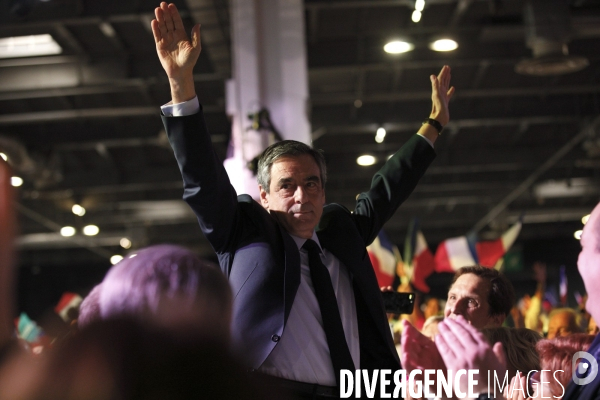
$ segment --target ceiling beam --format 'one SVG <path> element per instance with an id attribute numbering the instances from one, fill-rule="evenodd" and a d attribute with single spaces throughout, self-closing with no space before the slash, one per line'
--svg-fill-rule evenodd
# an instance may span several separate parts
<path id="1" fill-rule="evenodd" d="M 534 87 L 497 88 L 493 89 L 462 89 L 455 94 L 454 98 L 466 99 L 477 98 L 516 97 L 542 97 L 564 95 L 570 95 L 600 93 L 600 85 L 573 85 L 553 87 L 546 86 Z M 365 95 L 361 99 L 363 103 L 377 103 L 394 101 L 402 102 L 431 99 L 431 91 L 420 91 L 422 92 L 377 93 Z M 356 100 L 354 93 L 329 95 L 330 94 L 318 94 L 311 96 L 311 104 L 315 106 L 351 104 Z"/>
<path id="2" fill-rule="evenodd" d="M 94 119 L 99 118 L 139 117 L 140 116 L 159 116 L 159 107 L 151 106 L 145 106 L 143 107 L 98 108 L 92 109 L 64 110 L 41 112 L 20 113 L 16 114 L 0 115 L 0 125 L 7 125 L 28 124 L 69 120 L 74 120 L 84 118 Z M 204 105 L 203 108 L 204 113 L 216 113 L 225 111 L 224 106 L 214 105 Z"/>
<path id="3" fill-rule="evenodd" d="M 449 24 L 450 28 L 455 27 L 460 23 L 460 21 L 471 5 L 474 1 L 475 0 L 458 0 L 456 7 Z"/>
<path id="4" fill-rule="evenodd" d="M 539 116 L 537 117 L 505 118 L 462 119 L 451 120 L 447 126 L 447 129 L 512 126 L 520 126 L 526 123 L 528 126 L 535 125 L 560 124 L 578 123 L 581 119 L 579 116 Z M 328 135 L 374 134 L 381 125 L 377 123 L 370 123 L 368 124 L 334 125 L 328 125 L 320 124 L 319 129 L 325 130 L 320 136 Z M 386 123 L 382 125 L 388 133 L 393 132 L 415 132 L 421 127 L 421 122 L 407 122 L 401 123 L 398 122 L 394 123 Z"/>
<path id="5" fill-rule="evenodd" d="M 357 1 L 315 2 L 305 1 L 305 7 L 307 10 L 322 9 L 337 9 L 360 8 L 389 7 L 400 6 L 410 8 L 414 8 L 414 0 L 359 0 Z M 452 4 L 457 2 L 459 0 L 426 0 L 427 5 L 442 4 Z M 479 1 L 490 1 L 488 0 L 476 0 Z"/>
<path id="6" fill-rule="evenodd" d="M 202 41 L 208 50 L 207 54 L 215 70 L 225 76 L 229 77 L 231 73 L 231 52 L 229 40 L 227 36 L 228 34 L 229 24 L 222 21 L 213 0 L 186 0 L 187 5 L 191 16 L 195 23 L 202 24 Z"/>
<path id="7" fill-rule="evenodd" d="M 22 100 L 27 99 L 85 95 L 127 92 L 131 92 L 131 90 L 144 90 L 149 87 L 163 84 L 168 85 L 167 79 L 158 79 L 154 78 L 150 79 L 133 78 L 129 79 L 117 79 L 111 80 L 109 84 L 97 85 L 91 85 L 72 87 L 64 87 L 45 89 L 14 91 L 16 90 L 3 92 L 0 87 L 0 101 Z M 204 73 L 200 74 L 194 74 L 194 82 L 220 81 L 224 79 L 223 75 L 216 73 Z"/>
<path id="8" fill-rule="evenodd" d="M 62 226 L 48 218 L 25 206 L 19 203 L 15 203 L 16 210 L 26 217 L 40 224 L 56 234 L 59 234 Z M 88 239 L 87 237 L 73 236 L 67 239 L 75 246 L 85 248 L 94 253 L 104 258 L 108 259 L 113 255 L 108 251 L 98 247 L 94 244 L 93 239 Z"/>
<path id="9" fill-rule="evenodd" d="M 476 232 L 482 229 L 503 211 L 515 200 L 531 187 L 538 178 L 551 168 L 567 154 L 577 145 L 582 142 L 585 138 L 592 136 L 600 123 L 600 117 L 596 117 L 592 122 L 588 124 L 576 135 L 566 143 L 550 158 L 536 169 L 533 173 L 506 196 L 472 227 L 472 231 Z"/>

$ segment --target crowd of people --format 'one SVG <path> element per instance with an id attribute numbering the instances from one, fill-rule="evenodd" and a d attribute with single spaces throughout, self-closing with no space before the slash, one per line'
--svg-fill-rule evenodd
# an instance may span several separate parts
<path id="1" fill-rule="evenodd" d="M 305 144 L 287 140 L 270 145 L 260 156 L 257 175 L 260 194 L 258 201 L 235 192 L 220 161 L 215 155 L 195 90 L 193 70 L 201 50 L 199 25 L 194 27 L 189 38 L 175 4 L 160 3 L 152 25 L 158 56 L 170 82 L 172 100 L 161 108 L 163 122 L 184 182 L 184 199 L 196 213 L 202 231 L 219 257 L 217 266 L 178 246 L 158 245 L 136 250 L 112 268 L 78 307 L 77 328 L 40 355 L 25 349 L 12 332 L 12 246 L 15 228 L 7 166 L 0 159 L 0 215 L 3 225 L 0 234 L 0 400 L 74 399 L 328 399 L 345 397 L 344 370 L 356 378 L 357 386 L 351 397 L 387 398 L 384 380 L 368 382 L 381 371 L 404 371 L 410 389 L 405 397 L 447 397 L 439 392 L 414 395 L 414 388 L 428 382 L 415 372 L 432 371 L 438 380 L 457 374 L 451 383 L 456 393 L 469 393 L 481 399 L 503 397 L 510 400 L 537 398 L 591 399 L 599 396 L 597 321 L 600 316 L 600 300 L 595 289 L 600 280 L 600 204 L 593 211 L 583 233 L 578 266 L 588 294 L 585 315 L 566 308 L 552 311 L 545 322 L 540 298 L 545 280 L 544 267 L 537 265 L 538 289 L 517 308 L 513 285 L 500 271 L 482 266 L 463 266 L 454 276 L 443 309 L 433 298 L 427 303 L 424 323 L 404 319 L 398 344 L 394 342 L 381 293 L 366 248 L 414 188 L 435 157 L 434 144 L 450 117 L 448 103 L 454 92 L 448 65 L 431 77 L 432 107 L 420 130 L 375 174 L 370 188 L 357 197 L 354 211 L 325 202 L 326 168 L 323 155 Z M 478 380 L 474 381 L 456 371 L 479 370 Z M 503 326 L 510 315 L 514 327 Z"/>

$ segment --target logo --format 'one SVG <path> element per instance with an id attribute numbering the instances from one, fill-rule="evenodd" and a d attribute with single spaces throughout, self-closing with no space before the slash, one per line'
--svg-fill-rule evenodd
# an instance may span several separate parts
<path id="1" fill-rule="evenodd" d="M 574 383 L 578 385 L 585 385 L 593 381 L 596 377 L 598 373 L 598 363 L 594 357 L 589 353 L 582 351 L 578 351 L 580 352 L 575 353 L 572 359 L 572 378 Z M 585 377 L 580 378 L 577 376 L 577 372 L 580 375 L 585 375 Z M 580 362 L 578 366 L 576 361 L 580 359 L 585 359 Z"/>

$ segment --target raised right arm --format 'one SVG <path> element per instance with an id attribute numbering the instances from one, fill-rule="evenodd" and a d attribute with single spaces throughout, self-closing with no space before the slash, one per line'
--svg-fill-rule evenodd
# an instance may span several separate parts
<path id="1" fill-rule="evenodd" d="M 218 252 L 225 251 L 231 243 L 231 239 L 236 230 L 237 208 L 236 193 L 221 162 L 214 152 L 209 134 L 206 128 L 203 115 L 201 111 L 192 115 L 180 117 L 163 117 L 163 121 L 184 182 L 184 199 L 192 208 L 197 216 L 201 229 L 213 247 Z M 175 5 L 163 2 L 155 10 L 156 19 L 152 21 L 152 29 L 160 61 L 169 79 L 173 105 L 192 100 L 196 97 L 193 75 L 193 69 L 201 51 L 199 24 L 193 27 L 190 40 L 184 29 L 181 17 Z"/>

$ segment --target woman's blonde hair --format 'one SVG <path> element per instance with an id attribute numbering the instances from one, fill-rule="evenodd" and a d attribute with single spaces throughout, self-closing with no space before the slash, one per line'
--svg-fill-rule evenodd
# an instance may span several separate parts
<path id="1" fill-rule="evenodd" d="M 507 358 L 507 366 L 509 374 L 509 379 L 515 375 L 517 370 L 526 374 L 530 371 L 540 369 L 540 359 L 535 347 L 537 342 L 543 338 L 538 332 L 525 328 L 518 328 L 498 327 L 496 328 L 486 328 L 481 330 L 483 334 L 492 345 L 497 342 L 501 342 Z"/>

